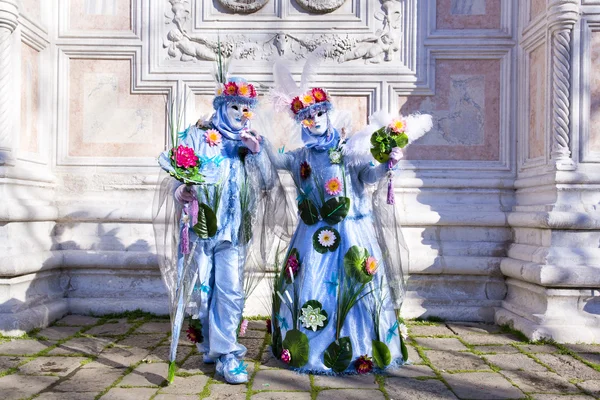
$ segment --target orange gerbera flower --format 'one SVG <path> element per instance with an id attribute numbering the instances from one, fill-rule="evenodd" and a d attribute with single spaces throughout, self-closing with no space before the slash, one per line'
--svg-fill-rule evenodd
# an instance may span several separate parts
<path id="1" fill-rule="evenodd" d="M 251 93 L 251 90 L 248 84 L 244 83 L 241 83 L 238 87 L 238 95 L 239 95 L 243 97 L 250 97 Z"/>
<path id="2" fill-rule="evenodd" d="M 334 196 L 339 194 L 342 190 L 342 184 L 339 178 L 335 177 L 328 180 L 325 185 L 325 189 L 327 193 L 328 194 Z"/>
<path id="3" fill-rule="evenodd" d="M 310 105 L 315 103 L 315 99 L 312 95 L 311 93 L 307 93 L 302 96 L 302 100 L 303 104 L 308 105 Z"/>

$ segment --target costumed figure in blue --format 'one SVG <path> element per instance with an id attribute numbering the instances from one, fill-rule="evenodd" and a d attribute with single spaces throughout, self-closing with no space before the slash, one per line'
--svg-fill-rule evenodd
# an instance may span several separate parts
<path id="1" fill-rule="evenodd" d="M 275 198 L 283 196 L 276 172 L 270 168 L 270 161 L 260 144 L 261 138 L 250 129 L 250 121 L 258 99 L 255 87 L 239 77 L 219 81 L 213 104 L 215 112 L 208 121 L 200 121 L 179 134 L 172 149 L 159 155 L 159 165 L 171 175 L 162 181 L 158 199 L 155 203 L 155 226 L 161 270 L 171 299 L 173 330 L 173 338 L 178 337 L 184 313 L 191 314 L 188 337 L 196 343 L 205 363 L 216 363 L 216 370 L 227 382 L 235 384 L 247 382 L 248 376 L 243 358 L 247 349 L 237 341 L 245 300 L 257 281 L 257 274 L 263 273 L 269 262 L 270 245 L 276 241 L 272 234 L 282 206 Z M 171 361 L 174 366 L 176 345 L 171 347 Z"/>
<path id="2" fill-rule="evenodd" d="M 386 162 L 374 164 L 370 149 L 371 125 L 346 140 L 348 126 L 347 119 L 335 114 L 329 94 L 322 88 L 309 88 L 310 75 L 315 69 L 315 58 L 309 57 L 305 65 L 301 85 L 297 86 L 286 67 L 278 62 L 274 68 L 275 89 L 272 94 L 275 104 L 286 108 L 295 122 L 300 125 L 303 147 L 289 152 L 274 151 L 268 142 L 263 144 L 277 169 L 288 171 L 296 187 L 299 220 L 287 253 L 277 269 L 273 285 L 272 332 L 272 350 L 275 356 L 298 371 L 325 374 L 348 373 L 365 373 L 375 369 L 383 370 L 406 362 L 407 355 L 402 336 L 405 330 L 399 312 L 405 294 L 401 260 L 406 261 L 407 252 L 398 222 L 398 216 L 393 197 L 392 175 L 397 163 L 402 157 L 401 148 L 390 148 Z M 379 184 L 374 194 L 369 188 Z"/>

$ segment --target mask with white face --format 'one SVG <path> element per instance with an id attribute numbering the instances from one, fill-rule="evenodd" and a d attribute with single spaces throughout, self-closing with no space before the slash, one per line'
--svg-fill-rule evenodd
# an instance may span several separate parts
<path id="1" fill-rule="evenodd" d="M 248 120 L 244 117 L 244 113 L 250 111 L 249 106 L 235 102 L 229 102 L 227 106 L 226 112 L 228 119 L 230 125 L 233 130 L 239 130 L 243 128 Z"/>
<path id="2" fill-rule="evenodd" d="M 308 120 L 310 123 L 308 129 L 312 135 L 320 136 L 326 133 L 328 129 L 328 117 L 327 112 L 323 111 L 318 111 L 312 118 Z"/>

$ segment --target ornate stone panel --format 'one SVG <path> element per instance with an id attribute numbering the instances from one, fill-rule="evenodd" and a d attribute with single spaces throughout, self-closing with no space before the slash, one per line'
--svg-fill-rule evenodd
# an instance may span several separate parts
<path id="1" fill-rule="evenodd" d="M 67 147 L 67 156 L 83 162 L 85 158 L 92 160 L 111 159 L 113 164 L 124 158 L 153 158 L 164 148 L 166 122 L 165 117 L 165 96 L 153 94 L 141 94 L 131 93 L 131 66 L 129 60 L 72 59 L 69 62 L 69 111 Z"/>
<path id="2" fill-rule="evenodd" d="M 458 60 L 438 59 L 436 63 L 436 73 L 435 96 L 422 96 L 400 97 L 398 102 L 401 114 L 407 114 L 417 111 L 432 114 L 434 119 L 433 129 L 406 150 L 406 158 L 412 160 L 449 160 L 494 161 L 500 160 L 500 112 L 501 60 Z"/>
<path id="3" fill-rule="evenodd" d="M 540 45 L 530 52 L 529 57 L 528 75 L 529 87 L 528 97 L 529 111 L 528 158 L 533 159 L 545 156 L 545 143 L 547 118 L 546 115 L 546 101 L 547 83 L 546 50 L 545 45 Z"/>
<path id="4" fill-rule="evenodd" d="M 500 29 L 501 25 L 501 4 L 503 0 L 436 0 L 436 29 Z"/>
<path id="5" fill-rule="evenodd" d="M 23 42 L 21 50 L 21 77 L 22 81 L 21 88 L 21 123 L 19 143 L 19 152 L 34 153 L 39 153 L 39 144 L 40 100 L 40 52 Z"/>
<path id="6" fill-rule="evenodd" d="M 41 21 L 41 0 L 21 0 L 20 7 L 20 11 L 30 19 L 36 22 Z"/>
<path id="7" fill-rule="evenodd" d="M 547 4 L 547 0 L 530 0 L 530 13 L 529 20 L 531 21 L 535 19 L 540 15 L 546 11 Z"/>
<path id="8" fill-rule="evenodd" d="M 131 19 L 131 12 L 132 8 L 131 0 L 69 0 L 69 30 L 80 31 L 128 31 L 132 30 Z"/>

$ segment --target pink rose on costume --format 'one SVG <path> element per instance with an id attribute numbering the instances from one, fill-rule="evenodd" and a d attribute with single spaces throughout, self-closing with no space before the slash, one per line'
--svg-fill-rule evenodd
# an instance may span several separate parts
<path id="1" fill-rule="evenodd" d="M 328 194 L 334 196 L 339 194 L 342 190 L 342 184 L 339 178 L 335 177 L 327 181 L 325 185 L 325 189 L 327 193 Z"/>
<path id="2" fill-rule="evenodd" d="M 291 361 L 291 354 L 289 350 L 284 348 L 281 354 L 281 359 L 284 363 L 289 364 Z"/>
<path id="3" fill-rule="evenodd" d="M 220 133 L 217 130 L 213 129 L 208 129 L 204 134 L 205 141 L 212 147 L 221 144 L 222 137 Z"/>
<path id="4" fill-rule="evenodd" d="M 175 161 L 178 167 L 186 168 L 195 167 L 198 165 L 198 158 L 192 148 L 180 145 L 176 148 L 175 157 Z"/>
<path id="5" fill-rule="evenodd" d="M 248 325 L 248 321 L 249 320 L 245 319 L 241 322 L 240 327 L 239 336 L 245 336 Z"/>

